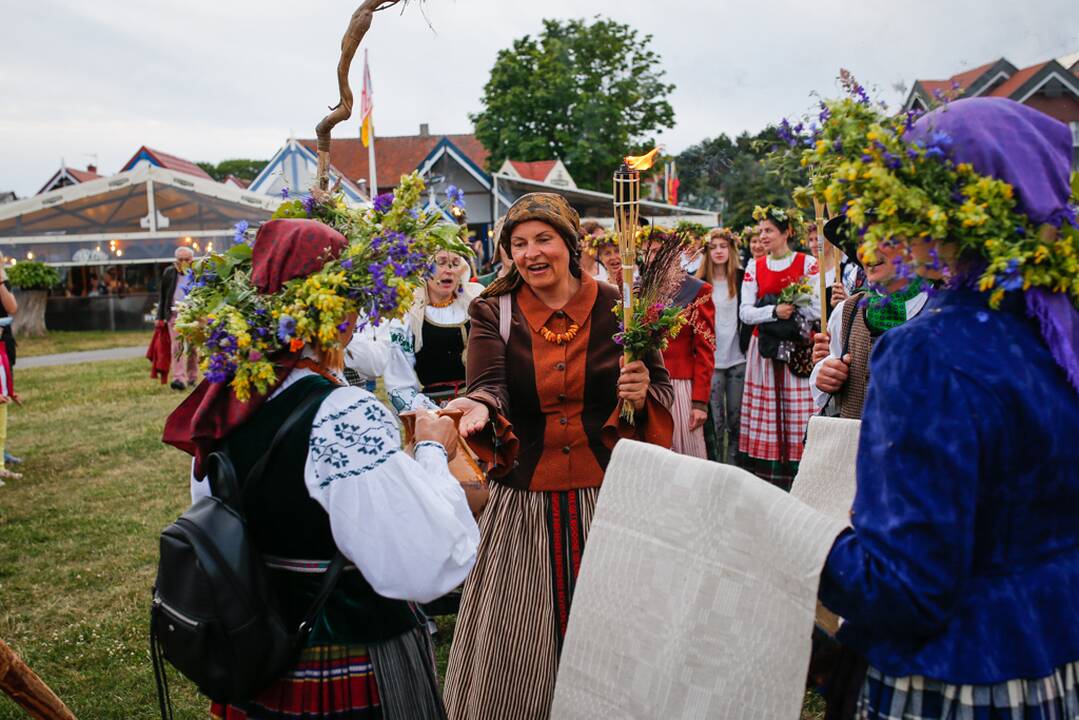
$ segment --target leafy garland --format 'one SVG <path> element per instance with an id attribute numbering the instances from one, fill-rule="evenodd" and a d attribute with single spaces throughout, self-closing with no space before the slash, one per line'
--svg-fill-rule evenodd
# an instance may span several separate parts
<path id="1" fill-rule="evenodd" d="M 413 290 L 427 279 L 433 254 L 444 249 L 468 257 L 472 252 L 462 238 L 462 226 L 444 223 L 439 212 L 419 208 L 425 185 L 416 173 L 402 177 L 396 192 L 377 196 L 371 208 L 350 209 L 340 194 L 319 200 L 313 194 L 284 201 L 272 218 L 310 218 L 323 222 L 343 234 L 349 243 L 338 259 L 328 261 L 319 272 L 287 282 L 278 294 L 261 295 L 251 281 L 252 248 L 246 241 L 246 222 L 237 227 L 237 243 L 223 253 L 214 253 L 197 263 L 192 273 L 192 289 L 178 309 L 177 329 L 186 343 L 201 347 L 203 373 L 210 382 L 229 383 L 239 400 L 247 400 L 253 392 L 266 393 L 276 378 L 274 359 L 283 352 L 297 352 L 307 346 L 328 350 L 340 347 L 340 334 L 349 329 L 350 319 L 355 313 L 357 329 L 402 316 L 409 306 Z M 462 199 L 449 195 L 450 205 L 458 205 Z"/>
<path id="2" fill-rule="evenodd" d="M 915 242 L 938 240 L 956 244 L 959 257 L 974 268 L 978 289 L 990 293 L 990 306 L 998 307 L 1006 292 L 1039 287 L 1066 294 L 1079 306 L 1079 229 L 1067 221 L 1060 229 L 1050 226 L 1035 227 L 1026 215 L 1017 210 L 1013 189 L 1007 182 L 978 174 L 969 163 L 954 164 L 949 157 L 953 139 L 943 132 L 931 132 L 928 141 L 909 142 L 904 137 L 919 115 L 915 111 L 889 116 L 881 105 L 874 105 L 849 74 L 842 76 L 850 97 L 821 102 L 820 125 L 800 134 L 788 132 L 787 145 L 772 162 L 781 167 L 792 159 L 813 170 L 810 185 L 795 192 L 797 204 L 807 206 L 811 195 L 823 199 L 830 208 L 846 216 L 852 237 L 860 240 L 862 252 L 870 259 L 883 243 L 902 244 L 904 252 L 900 262 L 905 273 L 918 265 L 911 248 Z M 922 264 L 946 274 L 947 268 L 934 250 Z M 1079 190 L 1073 177 L 1073 206 Z"/>
<path id="3" fill-rule="evenodd" d="M 796 208 L 788 209 L 770 205 L 766 206 L 755 206 L 752 215 L 753 219 L 759 222 L 768 220 L 776 224 L 787 224 L 791 233 L 791 241 L 793 242 L 801 231 L 804 220 L 800 211 Z"/>

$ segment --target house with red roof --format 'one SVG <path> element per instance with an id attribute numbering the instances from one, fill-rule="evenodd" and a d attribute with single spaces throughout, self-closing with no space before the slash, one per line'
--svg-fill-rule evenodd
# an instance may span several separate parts
<path id="1" fill-rule="evenodd" d="M 947 100 L 975 97 L 998 97 L 1007 98 L 1028 105 L 1071 126 L 1074 152 L 1073 167 L 1079 167 L 1079 52 L 1067 56 L 1038 63 L 1029 67 L 1019 68 L 1004 58 L 985 64 L 941 80 L 915 80 L 904 104 L 904 110 L 927 110 Z"/>
<path id="2" fill-rule="evenodd" d="M 146 164 L 208 180 L 214 180 L 209 174 L 196 164 L 188 160 L 157 150 L 151 149 L 144 145 L 135 154 L 121 169 L 121 172 L 128 171 L 142 164 Z"/>
<path id="3" fill-rule="evenodd" d="M 37 193 L 39 194 L 60 188 L 85 182 L 103 177 L 97 171 L 97 167 L 92 164 L 87 165 L 86 171 L 68 167 L 62 162 L 60 169 L 47 181 Z"/>
<path id="4" fill-rule="evenodd" d="M 577 188 L 577 185 L 565 166 L 560 159 L 535 161 L 530 162 L 514 160 L 505 160 L 498 172 L 506 176 L 541 182 L 558 187 Z"/>

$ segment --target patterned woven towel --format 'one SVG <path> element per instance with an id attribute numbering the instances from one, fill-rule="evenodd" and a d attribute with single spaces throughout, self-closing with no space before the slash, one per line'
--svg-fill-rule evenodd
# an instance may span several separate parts
<path id="1" fill-rule="evenodd" d="M 604 481 L 583 559 L 561 660 L 551 717 L 560 720 L 592 718 L 761 720 L 798 718 L 803 698 L 819 576 L 830 547 L 845 523 L 817 512 L 781 490 L 734 466 L 712 463 L 632 441 L 618 443 Z"/>

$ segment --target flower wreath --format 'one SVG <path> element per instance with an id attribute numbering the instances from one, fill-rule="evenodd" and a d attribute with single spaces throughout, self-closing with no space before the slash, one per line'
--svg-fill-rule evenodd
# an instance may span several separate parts
<path id="1" fill-rule="evenodd" d="M 780 224 L 788 224 L 791 232 L 791 237 L 792 241 L 796 238 L 800 231 L 803 223 L 803 217 L 800 211 L 796 208 L 781 208 L 771 205 L 766 206 L 755 206 L 752 215 L 753 219 L 759 222 L 767 220 Z"/>
<path id="2" fill-rule="evenodd" d="M 1058 227 L 1047 225 L 1035 226 L 1025 214 L 1017 210 L 1014 189 L 1006 181 L 978 174 L 969 163 L 954 163 L 949 156 L 953 141 L 946 133 L 933 130 L 923 139 L 909 141 L 909 133 L 919 115 L 915 111 L 888 116 L 882 107 L 871 104 L 864 93 L 822 103 L 820 128 L 813 127 L 804 137 L 792 137 L 782 154 L 793 155 L 812 170 L 810 186 L 795 192 L 795 199 L 802 205 L 810 194 L 823 198 L 830 208 L 847 218 L 847 230 L 869 259 L 882 243 L 903 244 L 906 255 L 898 265 L 902 272 L 911 274 L 916 263 L 910 251 L 913 241 L 938 239 L 958 245 L 959 257 L 974 261 L 978 289 L 990 293 L 990 306 L 998 307 L 1007 291 L 1041 288 L 1054 293 L 1067 293 L 1073 304 L 1079 307 L 1079 234 L 1072 216 Z M 928 264 L 935 269 L 947 270 L 937 255 L 931 252 Z M 1074 210 L 1079 191 L 1073 174 L 1071 205 Z"/>
<path id="3" fill-rule="evenodd" d="M 202 371 L 210 383 L 229 383 L 239 401 L 248 400 L 253 392 L 266 393 L 276 378 L 274 358 L 285 352 L 297 352 L 307 346 L 328 350 L 340 347 L 340 333 L 348 329 L 351 316 L 355 313 L 357 329 L 402 316 L 409 306 L 413 290 L 424 282 L 430 271 L 430 257 L 444 249 L 468 257 L 473 253 L 463 239 L 463 227 L 443 222 L 441 211 L 419 207 L 426 186 L 416 173 L 402 177 L 396 192 L 377 196 L 371 208 L 349 208 L 340 194 L 321 199 L 312 194 L 284 201 L 272 218 L 313 218 L 339 231 L 349 243 L 339 256 L 308 276 L 287 281 L 279 292 L 262 295 L 252 283 L 252 247 L 246 240 L 247 223 L 237 227 L 237 242 L 225 252 L 211 254 L 193 267 L 193 288 L 178 308 L 177 328 L 185 342 L 200 349 Z M 449 206 L 460 204 L 460 197 L 450 197 Z"/>

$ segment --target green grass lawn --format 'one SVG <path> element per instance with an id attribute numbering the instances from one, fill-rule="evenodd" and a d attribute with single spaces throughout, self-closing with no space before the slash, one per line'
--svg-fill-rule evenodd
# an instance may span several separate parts
<path id="1" fill-rule="evenodd" d="M 159 717 L 148 650 L 148 609 L 156 567 L 158 534 L 189 505 L 189 457 L 160 443 L 163 420 L 182 396 L 150 380 L 144 359 L 23 370 L 17 378 L 25 406 L 10 411 L 8 448 L 24 458 L 23 479 L 0 488 L 0 634 L 83 720 L 133 720 Z M 174 671 L 169 677 L 176 718 L 207 718 L 208 703 Z M 441 617 L 436 653 L 443 673 L 454 619 Z M 20 709 L 0 693 L 0 720 L 24 719 Z M 802 719 L 824 717 L 818 698 L 809 697 Z"/>
<path id="2" fill-rule="evenodd" d="M 148 346 L 153 333 L 153 330 L 120 330 L 114 331 L 102 330 L 100 331 L 51 331 L 43 338 L 18 337 L 17 357 L 30 357 L 60 353 L 134 346 Z"/>

